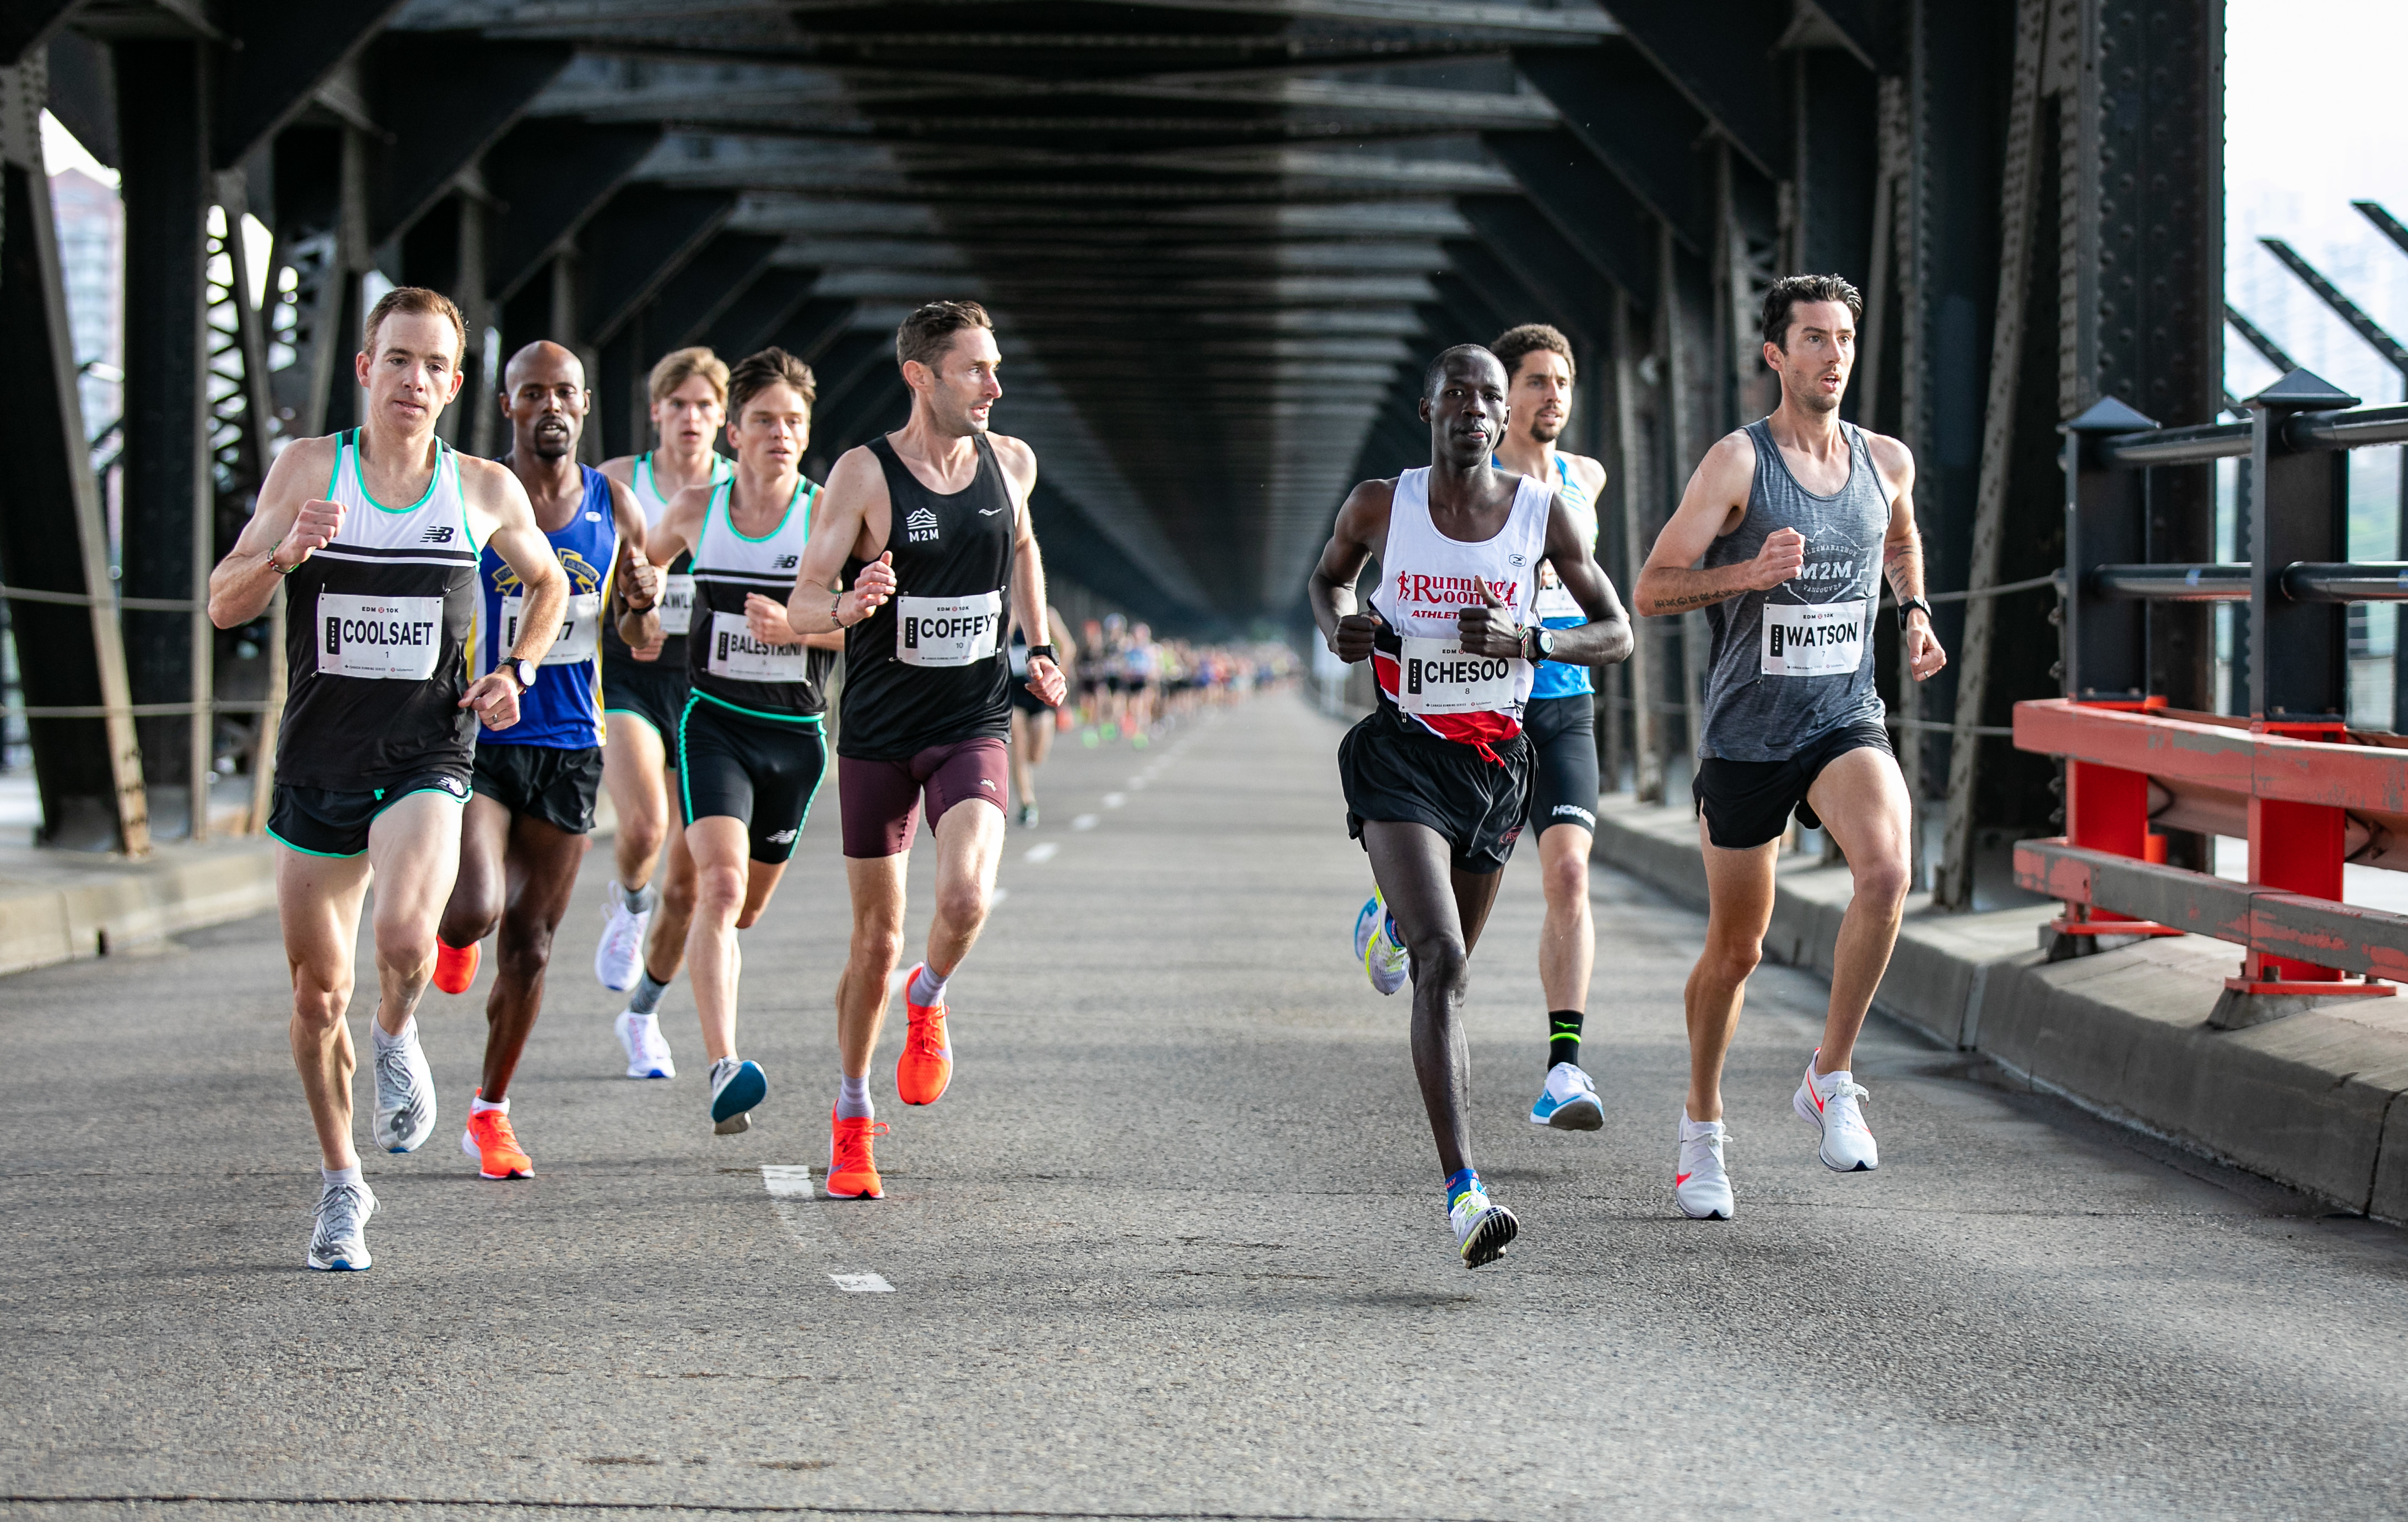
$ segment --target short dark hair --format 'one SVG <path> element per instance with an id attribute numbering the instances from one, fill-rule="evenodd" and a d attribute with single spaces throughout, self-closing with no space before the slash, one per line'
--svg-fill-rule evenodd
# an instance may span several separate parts
<path id="1" fill-rule="evenodd" d="M 1570 340 L 1556 327 L 1542 323 L 1526 323 L 1509 329 L 1487 346 L 1504 366 L 1510 383 L 1518 373 L 1520 363 L 1531 353 L 1543 350 L 1561 355 L 1571 377 L 1576 380 L 1577 367 Z"/>
<path id="2" fill-rule="evenodd" d="M 981 304 L 968 301 L 935 301 L 924 304 L 909 315 L 896 330 L 896 348 L 898 365 L 915 361 L 932 368 L 946 351 L 956 334 L 973 328 L 993 329 L 993 321 Z"/>
<path id="3" fill-rule="evenodd" d="M 1458 344 L 1443 350 L 1434 357 L 1426 370 L 1422 393 L 1423 401 L 1433 400 L 1448 362 L 1458 355 L 1474 354 L 1492 360 L 1498 359 L 1491 349 L 1479 344 Z M 1509 368 L 1507 374 L 1510 382 L 1511 373 Z"/>
<path id="4" fill-rule="evenodd" d="M 403 286 L 389 290 L 374 304 L 364 323 L 363 348 L 374 360 L 380 327 L 386 317 L 398 313 L 438 317 L 448 320 L 454 329 L 460 346 L 454 356 L 455 362 L 465 356 L 466 337 L 465 322 L 457 306 L 444 294 L 423 287 Z"/>
<path id="5" fill-rule="evenodd" d="M 1835 302 L 1845 304 L 1853 320 L 1862 320 L 1863 297 L 1853 284 L 1838 275 L 1792 275 L 1777 280 L 1767 290 L 1763 306 L 1763 340 L 1785 349 L 1792 310 L 1799 303 Z"/>
<path id="6" fill-rule="evenodd" d="M 750 400 L 775 384 L 788 384 L 800 394 L 808 409 L 815 404 L 816 391 L 814 375 L 809 365 L 782 348 L 771 346 L 744 359 L 730 370 L 727 382 L 727 419 L 731 424 L 740 423 Z"/>

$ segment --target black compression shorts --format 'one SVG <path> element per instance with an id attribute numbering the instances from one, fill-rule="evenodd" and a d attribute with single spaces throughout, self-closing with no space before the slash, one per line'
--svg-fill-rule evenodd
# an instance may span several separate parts
<path id="1" fill-rule="evenodd" d="M 1448 841 L 1455 870 L 1483 875 L 1501 870 L 1522 832 L 1532 768 L 1531 747 L 1521 736 L 1490 747 L 1498 760 L 1490 760 L 1474 747 L 1410 731 L 1384 704 L 1341 738 L 1339 760 L 1350 836 L 1360 840 L 1365 822 L 1409 822 L 1426 825 Z"/>
<path id="2" fill-rule="evenodd" d="M 1822 827 L 1807 802 L 1807 793 L 1823 770 L 1840 756 L 1857 748 L 1875 748 L 1895 757 L 1885 723 L 1874 718 L 1842 725 L 1811 740 L 1784 761 L 1759 762 L 1702 759 L 1693 780 L 1693 796 L 1714 846 L 1747 850 L 1782 837 L 1793 809 L 1799 822 L 1810 830 Z"/>
<path id="3" fill-rule="evenodd" d="M 415 792 L 432 791 L 463 802 L 470 793 L 469 778 L 455 768 L 440 768 L 411 775 L 387 788 L 351 790 L 300 787 L 279 782 L 274 787 L 268 830 L 271 836 L 294 850 L 315 856 L 341 858 L 358 857 L 366 849 L 372 823 L 384 810 Z"/>
<path id="4" fill-rule="evenodd" d="M 640 661 L 624 658 L 603 661 L 603 705 L 606 712 L 627 712 L 651 725 L 661 738 L 671 766 L 675 767 L 678 725 L 691 690 L 686 667 L 683 662 Z"/>
<path id="5" fill-rule="evenodd" d="M 1530 701 L 1526 705 L 1522 728 L 1532 747 L 1534 761 L 1526 822 L 1540 835 L 1555 825 L 1577 825 L 1594 833 L 1597 827 L 1596 808 L 1599 795 L 1599 772 L 1595 737 L 1594 695 L 1582 693 Z"/>
<path id="6" fill-rule="evenodd" d="M 478 747 L 471 784 L 475 792 L 494 799 L 513 814 L 538 819 L 571 835 L 591 833 L 603 771 L 603 749 L 598 747 L 569 748 L 538 746 L 501 745 L 486 739 Z"/>
<path id="7" fill-rule="evenodd" d="M 701 818 L 728 817 L 743 820 L 748 828 L 751 860 L 776 865 L 789 861 L 825 769 L 827 753 L 820 722 L 754 719 L 698 695 L 690 698 L 679 725 L 673 759 L 679 769 L 681 821 L 688 824 Z"/>

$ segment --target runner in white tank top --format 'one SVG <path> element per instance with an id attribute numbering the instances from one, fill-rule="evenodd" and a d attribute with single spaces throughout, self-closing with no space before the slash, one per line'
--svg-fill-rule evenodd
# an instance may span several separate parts
<path id="1" fill-rule="evenodd" d="M 1308 588 L 1316 621 L 1334 653 L 1348 661 L 1372 659 L 1380 693 L 1375 712 L 1347 733 L 1339 751 L 1351 830 L 1369 854 L 1378 889 L 1357 917 L 1356 950 L 1382 993 L 1413 978 L 1412 1057 L 1447 1184 L 1447 1210 L 1460 1260 L 1474 1268 L 1500 1257 L 1519 1228 L 1510 1212 L 1491 1202 L 1468 1158 L 1466 1045 L 1458 1017 L 1468 986 L 1468 959 L 1493 903 L 1502 866 L 1522 829 L 1531 762 L 1520 723 L 1537 660 L 1592 666 L 1625 660 L 1632 639 L 1619 599 L 1590 554 L 1585 527 L 1547 483 L 1494 468 L 1490 462 L 1508 418 L 1503 367 L 1486 348 L 1464 345 L 1441 353 L 1427 374 L 1420 415 L 1430 430 L 1431 467 L 1357 486 L 1342 508 Z M 1558 633 L 1542 629 L 1531 615 L 1537 567 L 1546 558 L 1588 621 Z M 1383 574 L 1368 612 L 1356 612 L 1355 581 L 1374 557 Z"/>

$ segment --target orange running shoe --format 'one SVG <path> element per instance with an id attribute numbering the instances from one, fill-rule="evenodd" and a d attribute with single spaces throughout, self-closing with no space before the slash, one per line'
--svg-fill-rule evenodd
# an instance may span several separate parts
<path id="1" fill-rule="evenodd" d="M 473 943 L 465 948 L 452 946 L 438 940 L 433 981 L 437 988 L 447 993 L 456 995 L 466 992 L 474 980 L 480 962 L 480 944 Z"/>
<path id="2" fill-rule="evenodd" d="M 532 1177 L 532 1161 L 519 1145 L 506 1110 L 496 1109 L 472 1111 L 463 1136 L 463 1152 L 479 1159 L 480 1176 L 491 1181 Z"/>
<path id="3" fill-rule="evenodd" d="M 934 1104 L 948 1088 L 953 1071 L 945 1004 L 924 1006 L 910 1002 L 909 989 L 924 967 L 924 961 L 906 974 L 907 1035 L 896 1072 L 896 1094 L 906 1105 Z"/>
<path id="4" fill-rule="evenodd" d="M 832 1111 L 831 1160 L 824 1186 L 831 1198 L 882 1199 L 882 1183 L 873 1161 L 873 1137 L 888 1133 L 888 1126 L 867 1117 L 839 1118 Z"/>

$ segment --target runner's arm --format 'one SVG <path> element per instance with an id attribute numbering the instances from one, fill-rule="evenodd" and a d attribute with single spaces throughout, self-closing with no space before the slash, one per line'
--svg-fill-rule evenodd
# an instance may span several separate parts
<path id="1" fill-rule="evenodd" d="M 1885 572 L 1899 606 L 1925 595 L 1924 566 L 1913 500 L 1914 470 L 1912 453 L 1902 442 L 1882 435 L 1867 434 L 1875 464 L 1890 492 L 1891 515 L 1885 539 Z M 1924 681 L 1944 667 L 1948 659 L 1934 632 L 1928 612 L 1918 608 L 1907 614 L 1905 642 L 1910 672 L 1915 681 Z"/>
<path id="2" fill-rule="evenodd" d="M 635 650 L 656 643 L 661 638 L 659 605 L 663 583 L 662 572 L 648 560 L 646 552 L 646 529 L 640 509 L 630 488 L 615 478 L 610 478 L 614 522 L 620 546 L 619 563 L 611 579 L 619 636 Z"/>
<path id="3" fill-rule="evenodd" d="M 295 441 L 276 459 L 259 494 L 254 513 L 245 525 L 235 547 L 210 574 L 208 609 L 214 626 L 226 630 L 252 621 L 265 612 L 286 573 L 336 536 L 343 510 L 329 501 L 312 497 L 312 489 L 331 481 L 336 442 L 331 436 Z"/>
<path id="4" fill-rule="evenodd" d="M 504 466 L 463 457 L 460 462 L 462 487 L 473 510 L 480 507 L 496 522 L 486 542 L 518 576 L 524 603 L 520 637 L 509 656 L 509 661 L 525 661 L 539 665 L 559 634 L 566 602 L 566 580 L 548 536 L 537 525 L 529 500 L 515 474 Z M 477 712 L 486 726 L 498 732 L 513 726 L 519 719 L 521 689 L 513 674 L 503 671 L 497 661 L 496 669 L 472 681 L 458 705 Z"/>
<path id="5" fill-rule="evenodd" d="M 1047 619 L 1049 605 L 1043 567 L 1029 505 L 1037 477 L 1037 461 L 1033 450 L 1021 440 L 992 434 L 997 458 L 1014 495 L 1017 517 L 1011 587 L 1012 615 L 1023 629 L 1051 630 Z M 1023 685 L 1051 706 L 1059 706 L 1068 695 L 1066 679 L 1059 661 L 1036 656 L 1028 661 L 1028 678 Z"/>
<path id="6" fill-rule="evenodd" d="M 844 562 L 858 543 L 869 506 L 885 495 L 884 475 L 875 456 L 867 447 L 856 447 L 841 456 L 813 503 L 806 545 L 797 570 L 796 585 L 786 605 L 785 618 L 797 637 L 838 632 L 861 621 L 892 597 L 895 584 L 889 551 L 863 568 L 853 590 L 839 590 Z"/>
<path id="7" fill-rule="evenodd" d="M 1703 607 L 1750 591 L 1769 590 L 1797 575 L 1803 565 L 1804 541 L 1794 530 L 1781 529 L 1770 535 L 1756 561 L 1709 569 L 1697 566 L 1717 537 L 1730 531 L 1744 511 L 1756 465 L 1754 443 L 1743 430 L 1725 436 L 1710 450 L 1689 480 L 1682 501 L 1658 537 L 1633 588 L 1636 609 L 1641 616 L 1670 616 Z"/>
<path id="8" fill-rule="evenodd" d="M 1366 564 L 1383 547 L 1395 484 L 1392 479 L 1359 482 L 1340 507 L 1328 541 L 1308 582 L 1308 595 L 1314 619 L 1330 650 L 1350 663 L 1369 659 L 1380 621 L 1374 613 L 1357 610 L 1356 583 Z"/>
<path id="9" fill-rule="evenodd" d="M 1545 553 L 1564 589 L 1581 607 L 1589 621 L 1583 625 L 1555 632 L 1553 660 L 1568 665 L 1600 666 L 1626 661 L 1633 648 L 1633 633 L 1618 593 L 1590 550 L 1593 519 L 1573 511 L 1559 493 L 1551 506 Z"/>

